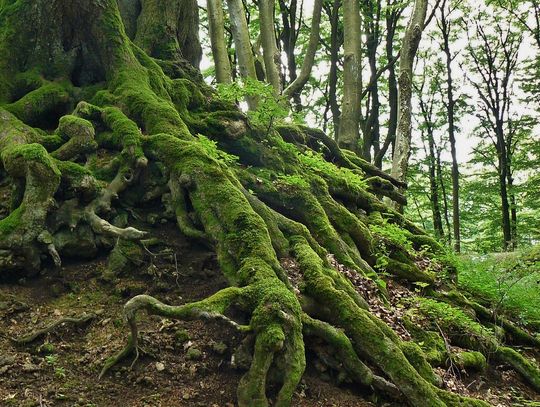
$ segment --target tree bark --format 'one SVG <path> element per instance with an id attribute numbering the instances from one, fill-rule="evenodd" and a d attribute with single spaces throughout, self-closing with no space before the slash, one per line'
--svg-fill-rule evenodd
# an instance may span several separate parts
<path id="1" fill-rule="evenodd" d="M 330 21 L 331 27 L 330 63 L 329 82 L 329 98 L 330 108 L 332 115 L 334 134 L 334 139 L 339 140 L 339 135 L 341 112 L 338 101 L 337 93 L 338 81 L 338 73 L 339 49 L 342 43 L 343 39 L 340 34 L 339 25 L 339 11 L 341 3 L 341 0 L 334 0 L 331 8 L 329 7 L 325 9 Z"/>
<path id="2" fill-rule="evenodd" d="M 214 63 L 217 83 L 231 83 L 232 79 L 230 63 L 227 46 L 225 42 L 225 35 L 222 0 L 207 0 L 207 7 L 210 39 Z"/>
<path id="3" fill-rule="evenodd" d="M 344 47 L 343 88 L 343 95 L 341 107 L 340 126 L 337 140 L 340 147 L 348 149 L 355 152 L 359 152 L 360 132 L 359 134 L 360 102 L 362 65 L 361 56 L 361 23 L 358 0 L 343 0 Z"/>
<path id="4" fill-rule="evenodd" d="M 301 68 L 300 74 L 286 88 L 283 93 L 286 97 L 290 98 L 300 93 L 306 83 L 309 79 L 313 67 L 315 56 L 319 42 L 320 24 L 323 0 L 314 0 L 311 28 L 308 45 L 307 44 L 302 53 L 304 56 L 304 61 Z"/>
<path id="5" fill-rule="evenodd" d="M 459 189 L 460 185 L 459 176 L 459 168 L 457 160 L 455 132 L 455 104 L 453 84 L 452 69 L 451 65 L 452 59 L 450 48 L 450 23 L 447 18 L 446 9 L 446 0 L 440 5 L 440 28 L 443 39 L 443 49 L 446 60 L 446 83 L 447 87 L 446 96 L 446 106 L 448 122 L 448 132 L 452 161 L 452 215 L 453 227 L 454 249 L 458 254 L 461 250 L 461 247 Z"/>
<path id="6" fill-rule="evenodd" d="M 377 167 L 382 168 L 382 161 L 391 145 L 392 157 L 394 149 L 398 115 L 398 89 L 395 70 L 396 72 L 395 63 L 388 68 L 388 99 L 389 117 L 387 134 L 379 152 L 375 156 L 374 163 Z M 386 34 L 385 45 L 387 60 L 391 62 L 394 58 L 394 40 L 398 22 L 401 15 L 404 9 L 403 7 L 396 9 L 396 3 L 389 3 L 385 18 L 386 22 Z"/>
<path id="7" fill-rule="evenodd" d="M 410 151 L 412 125 L 411 121 L 412 115 L 412 108 L 411 104 L 412 92 L 413 66 L 416 54 L 421 38 L 426 18 L 428 4 L 427 0 L 415 0 L 413 12 L 403 38 L 400 56 L 399 75 L 398 82 L 399 86 L 398 105 L 398 120 L 395 147 L 392 164 L 391 175 L 395 178 L 401 181 L 406 181 Z"/>
<path id="8" fill-rule="evenodd" d="M 277 49 L 275 32 L 274 27 L 274 8 L 275 0 L 259 0 L 259 13 L 260 23 L 263 54 L 267 82 L 272 85 L 275 95 L 279 95 L 281 92 L 281 79 L 280 75 L 281 65 L 281 56 Z"/>
<path id="9" fill-rule="evenodd" d="M 233 104 L 221 99 L 190 69 L 176 69 L 189 63 L 151 57 L 128 38 L 115 0 L 22 0 L 0 4 L 0 88 L 5 91 L 0 98 L 0 189 L 8 182 L 22 190 L 13 196 L 13 210 L 0 220 L 0 274 L 15 273 L 16 277 L 41 270 L 44 258 L 58 266 L 68 253 L 93 257 L 127 246 L 130 253 L 145 253 L 144 237 L 157 231 L 143 216 L 152 206 L 161 218 L 173 223 L 187 240 L 212 248 L 228 286 L 194 302 L 171 306 L 145 294 L 132 297 L 123 308 L 129 331 L 126 347 L 105 362 L 100 378 L 133 353 L 137 361 L 139 337 L 137 318 L 139 311 L 176 320 L 202 319 L 227 324 L 242 336 L 252 357 L 250 366 L 239 381 L 236 401 L 239 407 L 268 407 L 267 384 L 273 384 L 273 406 L 289 407 L 306 368 L 306 347 L 332 353 L 328 367 L 344 378 L 410 405 L 486 407 L 486 403 L 441 390 L 421 346 L 396 334 L 393 319 L 378 318 L 383 305 L 378 293 L 388 299 L 391 293 L 384 281 L 390 273 L 406 285 L 420 281 L 434 286 L 437 273 L 417 266 L 418 259 L 433 262 L 443 248 L 399 213 L 384 205 L 374 194 L 384 193 L 402 201 L 394 186 L 400 183 L 350 152 L 340 150 L 334 141 L 315 129 L 281 124 L 277 130 L 255 125 Z M 518 353 L 502 345 L 473 320 L 447 318 L 462 311 L 454 310 L 433 321 L 458 338 L 475 338 L 470 346 L 490 355 L 496 347 L 500 360 L 507 360 L 536 389 L 540 388 L 540 370 Z M 379 244 L 389 238 L 380 231 L 389 225 L 400 232 L 400 242 L 392 242 L 392 250 L 381 254 Z M 108 269 L 119 280 L 122 272 L 142 272 L 146 265 L 114 265 L 111 253 Z M 135 215 L 141 230 L 128 226 L 134 216 L 128 216 L 123 228 L 113 220 L 121 210 Z M 412 316 L 435 300 L 417 297 L 410 306 Z M 440 302 L 425 314 L 430 321 L 445 304 Z M 388 262 L 379 275 L 374 268 L 380 255 Z M 232 307 L 246 322 L 241 324 L 228 316 Z M 92 252 L 85 248 L 78 236 L 84 232 Z M 421 331 L 423 320 L 410 323 Z M 168 277 L 154 277 L 166 286 Z M 71 248 L 61 244 L 67 234 Z M 368 299 L 382 305 L 373 308 Z M 366 285 L 373 294 L 364 294 Z"/>
<path id="10" fill-rule="evenodd" d="M 377 52 L 379 41 L 381 2 L 378 0 L 376 3 L 368 2 L 365 8 L 364 15 L 364 24 L 366 28 L 365 32 L 367 36 L 366 45 L 366 50 L 370 72 L 370 77 L 368 89 L 368 105 L 366 109 L 365 121 L 362 125 L 362 154 L 364 159 L 371 163 L 372 159 L 371 149 L 376 157 L 380 152 L 380 125 L 379 121 L 380 111 L 379 88 L 377 77 L 379 74 L 377 67 Z"/>
<path id="11" fill-rule="evenodd" d="M 235 50 L 237 57 L 240 75 L 243 80 L 257 80 L 257 73 L 255 67 L 255 61 L 253 55 L 245 13 L 243 4 L 241 0 L 227 0 L 232 32 L 235 44 Z M 257 107 L 257 97 L 246 97 L 249 109 L 254 111 Z"/>

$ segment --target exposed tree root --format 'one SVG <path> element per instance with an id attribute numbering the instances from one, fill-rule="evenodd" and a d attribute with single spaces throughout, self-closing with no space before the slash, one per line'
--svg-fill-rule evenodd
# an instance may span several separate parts
<path id="1" fill-rule="evenodd" d="M 481 352 L 487 359 L 492 358 L 496 360 L 509 365 L 525 379 L 536 391 L 540 391 L 540 368 L 533 362 L 529 360 L 513 349 L 501 344 L 493 331 L 486 327 L 474 321 L 465 313 L 460 309 L 444 303 L 429 299 L 417 298 L 418 308 L 421 313 L 427 320 L 431 322 L 435 321 L 448 336 L 452 342 L 459 346 L 469 349 Z"/>
<path id="2" fill-rule="evenodd" d="M 164 304 L 151 296 L 143 295 L 136 296 L 126 303 L 124 308 L 124 312 L 131 334 L 125 347 L 117 354 L 107 359 L 99 375 L 100 379 L 111 368 L 123 360 L 135 351 L 138 359 L 138 330 L 136 320 L 136 315 L 139 310 L 144 310 L 150 315 L 156 315 L 165 316 L 171 319 L 187 320 L 198 319 L 214 319 L 223 321 L 241 331 L 248 331 L 249 327 L 242 326 L 227 317 L 223 314 L 228 307 L 234 302 L 240 299 L 242 293 L 242 289 L 226 288 L 205 300 L 188 304 L 181 306 L 172 306 Z"/>
<path id="3" fill-rule="evenodd" d="M 438 382 L 420 346 L 403 340 L 370 310 L 368 301 L 343 273 L 330 265 L 329 253 L 348 270 L 375 280 L 382 296 L 389 297 L 384 281 L 388 272 L 407 282 L 423 281 L 433 286 L 439 276 L 414 264 L 418 256 L 434 257 L 442 252 L 441 246 L 399 213 L 388 208 L 377 196 L 406 202 L 398 191 L 404 184 L 337 145 L 322 132 L 308 128 L 287 126 L 272 130 L 254 128 L 237 108 L 216 98 L 196 75 L 187 77 L 177 48 L 171 61 L 152 58 L 128 39 L 115 0 L 103 0 L 95 8 L 92 0 L 85 0 L 76 16 L 91 24 L 86 34 L 66 39 L 64 33 L 79 32 L 70 10 L 59 0 L 19 1 L 13 13 L 0 14 L 0 24 L 13 28 L 0 31 L 0 54 L 7 56 L 0 63 L 0 168 L 15 184 L 11 214 L 0 222 L 0 270 L 38 272 L 44 257 L 59 266 L 61 257 L 110 250 L 116 241 L 141 240 L 147 233 L 128 225 L 135 207 L 150 203 L 164 206 L 163 216 L 176 221 L 180 233 L 214 250 L 230 287 L 199 301 L 173 307 L 145 294 L 132 298 L 123 308 L 131 331 L 125 348 L 105 362 L 100 376 L 138 350 L 137 312 L 144 309 L 150 314 L 181 320 L 199 318 L 221 321 L 253 336 L 254 350 L 252 364 L 238 385 L 238 402 L 241 407 L 267 406 L 266 382 L 278 375 L 280 387 L 273 406 L 288 407 L 306 366 L 304 335 L 322 340 L 348 378 L 388 397 L 400 398 L 412 406 L 485 406 L 485 402 L 464 398 L 435 387 Z M 492 337 L 487 340 L 469 340 L 469 347 L 509 363 L 538 389 L 537 368 L 510 348 L 499 347 Z M 130 35 L 155 57 L 163 58 L 159 42 L 171 40 L 170 34 L 153 36 L 149 44 L 136 37 L 152 22 L 143 16 L 140 28 L 128 11 Z M 57 11 L 66 25 L 62 31 L 50 31 L 49 22 L 34 21 L 39 30 L 30 32 L 17 24 L 33 15 L 34 6 L 55 21 Z M 36 52 L 24 67 L 5 45 L 4 35 L 10 35 L 9 40 Z M 399 229 L 405 242 L 382 245 L 384 224 Z M 224 315 L 234 303 L 250 317 L 248 326 L 240 325 Z M 451 338 L 470 333 L 470 324 L 440 324 Z M 296 272 L 284 269 L 279 262 L 286 257 L 299 263 Z M 28 85 L 21 94 L 15 91 L 14 76 Z M 46 32 L 51 45 L 43 44 L 34 32 Z M 35 340 L 34 332 L 20 340 Z M 100 58 L 89 58 L 87 49 Z M 73 50 L 65 51 L 66 44 L 73 44 Z"/>
<path id="4" fill-rule="evenodd" d="M 32 342 L 38 338 L 46 334 L 51 332 L 61 325 L 68 324 L 79 325 L 83 325 L 96 318 L 97 315 L 92 313 L 85 313 L 77 317 L 64 317 L 57 320 L 49 324 L 42 328 L 33 331 L 29 333 L 19 337 L 11 339 L 18 344 L 27 344 Z"/>

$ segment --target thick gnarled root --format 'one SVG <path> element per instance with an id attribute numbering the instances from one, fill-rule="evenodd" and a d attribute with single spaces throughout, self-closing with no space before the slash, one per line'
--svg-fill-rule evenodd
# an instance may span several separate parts
<path id="1" fill-rule="evenodd" d="M 495 334 L 492 330 L 471 319 L 465 312 L 458 308 L 445 303 L 429 299 L 417 297 L 414 301 L 416 307 L 427 323 L 435 323 L 443 331 L 447 334 L 451 341 L 459 346 L 476 351 L 480 352 L 487 358 L 494 358 L 499 361 L 509 365 L 525 379 L 536 391 L 540 391 L 540 368 L 532 361 L 527 359 L 522 355 L 516 351 L 508 347 L 502 346 Z"/>
<path id="2" fill-rule="evenodd" d="M 42 233 L 46 231 L 45 223 L 47 216 L 53 205 L 53 197 L 60 183 L 60 173 L 56 165 L 42 145 L 36 143 L 38 135 L 33 129 L 25 125 L 6 110 L 0 109 L 0 156 L 4 170 L 14 179 L 21 181 L 25 188 L 20 202 L 14 202 L 16 207 L 7 218 L 0 221 L 0 270 L 17 270 L 21 269 L 35 273 L 39 271 L 41 262 L 40 255 L 43 250 L 48 251 L 54 255 L 55 251 L 51 241 Z M 43 236 L 43 242 L 39 241 L 38 236 Z"/>

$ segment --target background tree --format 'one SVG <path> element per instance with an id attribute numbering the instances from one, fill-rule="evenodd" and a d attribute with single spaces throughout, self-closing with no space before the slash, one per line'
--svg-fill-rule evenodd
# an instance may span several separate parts
<path id="1" fill-rule="evenodd" d="M 207 9 L 209 29 L 210 38 L 216 78 L 217 83 L 230 83 L 232 79 L 231 72 L 228 49 L 225 40 L 225 25 L 223 15 L 223 5 L 221 0 L 207 0 Z"/>
<path id="2" fill-rule="evenodd" d="M 517 211 L 515 203 L 515 194 L 513 190 L 513 168 L 512 163 L 515 146 L 515 133 L 512 127 L 512 121 L 509 116 L 511 109 L 514 92 L 513 77 L 518 59 L 519 47 L 522 41 L 522 35 L 514 31 L 511 25 L 505 27 L 501 24 L 500 18 L 495 17 L 493 23 L 494 34 L 488 33 L 480 21 L 475 22 L 475 38 L 477 42 L 474 46 L 469 43 L 467 50 L 473 64 L 472 68 L 479 79 L 471 79 L 471 83 L 474 87 L 481 101 L 481 111 L 479 115 L 486 138 L 490 139 L 497 152 L 497 167 L 499 182 L 504 249 L 513 249 L 517 243 Z"/>
<path id="3" fill-rule="evenodd" d="M 343 97 L 341 105 L 341 112 L 337 140 L 340 147 L 348 149 L 355 152 L 359 152 L 360 134 L 359 124 L 360 116 L 360 96 L 362 85 L 361 31 L 361 23 L 359 5 L 358 1 L 354 0 L 343 0 L 344 53 L 343 74 Z"/>
<path id="4" fill-rule="evenodd" d="M 413 69 L 414 60 L 419 45 L 426 21 L 428 2 L 424 0 L 416 0 L 414 4 L 414 8 L 408 25 L 403 38 L 400 55 L 399 73 L 398 116 L 395 149 L 393 155 L 391 175 L 395 178 L 404 181 L 406 177 L 410 152 L 412 105 L 411 107 L 412 91 Z"/>

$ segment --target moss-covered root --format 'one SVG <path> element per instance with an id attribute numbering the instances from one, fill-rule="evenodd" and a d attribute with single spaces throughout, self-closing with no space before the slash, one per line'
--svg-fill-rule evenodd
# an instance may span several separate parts
<path id="1" fill-rule="evenodd" d="M 130 328 L 130 334 L 127 345 L 117 354 L 107 359 L 99 375 L 100 379 L 105 374 L 113 367 L 134 352 L 138 356 L 138 331 L 136 319 L 137 312 L 141 310 L 146 310 L 149 315 L 158 315 L 173 319 L 185 320 L 200 319 L 215 319 L 223 321 L 242 331 L 246 331 L 250 328 L 238 324 L 224 315 L 225 310 L 242 296 L 242 289 L 230 287 L 222 290 L 204 300 L 177 306 L 166 305 L 155 298 L 147 295 L 138 295 L 127 302 L 124 307 L 124 314 Z"/>
<path id="2" fill-rule="evenodd" d="M 360 384 L 366 386 L 372 386 L 383 394 L 395 399 L 402 397 L 402 394 L 396 386 L 380 376 L 374 375 L 370 368 L 361 361 L 356 353 L 350 340 L 342 331 L 325 322 L 310 317 L 305 313 L 302 318 L 303 324 L 303 328 L 305 336 L 315 336 L 324 340 L 332 349 L 335 353 L 338 359 L 343 365 L 344 369 L 351 379 Z"/>
<path id="3" fill-rule="evenodd" d="M 296 236 L 291 238 L 291 245 L 303 272 L 306 285 L 306 294 L 327 305 L 334 311 L 333 317 L 336 324 L 343 328 L 354 344 L 355 351 L 366 358 L 383 371 L 402 392 L 411 405 L 446 406 L 437 394 L 433 385 L 424 379 L 409 362 L 393 339 L 386 336 L 384 332 L 370 317 L 369 312 L 358 307 L 346 293 L 335 289 L 331 279 L 324 274 L 322 261 L 302 237 Z"/>
<path id="4" fill-rule="evenodd" d="M 87 154 L 97 150 L 97 144 L 94 138 L 95 136 L 95 130 L 91 122 L 81 118 L 71 115 L 66 115 L 61 118 L 59 124 L 57 132 L 62 139 L 66 141 L 65 143 L 53 152 L 50 154 L 55 158 L 59 160 L 70 160 L 82 154 Z"/>
<path id="5" fill-rule="evenodd" d="M 493 356 L 498 360 L 509 365 L 516 371 L 522 375 L 523 379 L 529 383 L 536 391 L 540 391 L 540 369 L 532 362 L 524 357 L 513 349 L 501 345 L 493 331 L 481 325 L 460 309 L 452 306 L 446 303 L 424 298 L 417 298 L 415 300 L 419 313 L 430 322 L 435 323 L 448 335 L 452 342 L 460 346 L 482 352 L 486 357 Z"/>
<path id="6" fill-rule="evenodd" d="M 21 201 L 13 203 L 16 208 L 8 217 L 0 221 L 0 270 L 24 270 L 32 273 L 40 269 L 41 253 L 49 251 L 57 263 L 59 258 L 52 244 L 52 239 L 45 228 L 45 221 L 53 202 L 53 197 L 60 183 L 60 172 L 46 150 L 39 144 L 35 143 L 38 137 L 37 133 L 32 129 L 24 124 L 7 111 L 0 108 L 0 156 L 2 164 L 7 173 L 16 180 L 21 180 L 25 186 Z"/>
<path id="7" fill-rule="evenodd" d="M 258 336 L 255 343 L 255 349 L 252 362 L 249 371 L 244 375 L 240 381 L 237 392 L 238 402 L 240 407 L 268 407 L 268 402 L 266 395 L 266 382 L 267 374 L 274 357 L 274 351 L 266 348 L 262 336 Z"/>
<path id="8" fill-rule="evenodd" d="M 506 363 L 519 373 L 537 392 L 540 392 L 540 368 L 524 357 L 519 353 L 511 348 L 502 346 L 496 349 L 495 354 L 496 358 L 501 362 Z"/>
<path id="9" fill-rule="evenodd" d="M 123 191 L 138 180 L 141 169 L 147 166 L 148 161 L 143 152 L 141 144 L 141 133 L 137 125 L 124 114 L 120 109 L 112 107 L 101 109 L 84 102 L 80 102 L 76 109 L 77 114 L 91 120 L 97 121 L 109 128 L 112 133 L 102 133 L 97 141 L 101 145 L 106 147 L 120 150 L 120 154 L 113 160 L 113 167 L 117 168 L 116 175 L 106 188 L 102 189 L 99 194 L 84 210 L 84 217 L 95 233 L 102 234 L 129 240 L 139 240 L 147 234 L 132 227 L 125 228 L 118 228 L 99 216 L 102 213 L 110 212 L 112 201 Z M 76 131 L 79 135 L 76 139 L 80 140 L 82 128 L 89 132 L 90 122 L 80 117 L 71 116 L 62 118 L 58 131 L 65 132 L 70 128 L 72 132 Z"/>
<path id="10" fill-rule="evenodd" d="M 454 290 L 447 293 L 442 293 L 441 296 L 444 300 L 472 309 L 481 320 L 485 322 L 494 322 L 499 326 L 504 329 L 506 335 L 506 339 L 511 343 L 523 345 L 530 345 L 540 349 L 540 338 L 529 333 L 511 321 L 500 315 L 496 315 L 489 309 L 471 300 L 461 293 Z"/>

